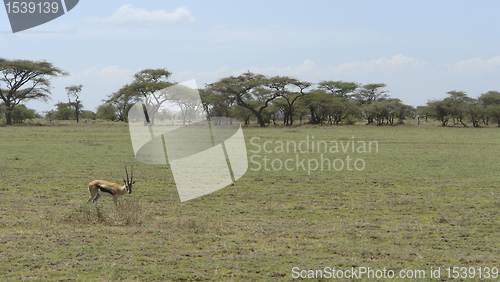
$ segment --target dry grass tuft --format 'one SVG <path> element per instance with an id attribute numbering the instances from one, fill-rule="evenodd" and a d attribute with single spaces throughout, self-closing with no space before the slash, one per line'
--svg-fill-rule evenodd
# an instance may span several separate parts
<path id="1" fill-rule="evenodd" d="M 140 202 L 136 200 L 126 200 L 124 201 L 119 201 L 117 205 L 112 210 L 109 215 L 108 223 L 112 225 L 133 225 L 142 224 L 146 217 L 147 216 Z"/>
<path id="2" fill-rule="evenodd" d="M 65 218 L 68 221 L 83 223 L 90 223 L 94 224 L 101 223 L 109 225 L 133 225 L 142 224 L 146 217 L 146 213 L 139 202 L 135 200 L 126 200 L 124 201 L 119 201 L 117 206 L 112 205 L 111 210 L 105 208 L 101 204 L 87 203 L 77 207 L 70 212 Z"/>

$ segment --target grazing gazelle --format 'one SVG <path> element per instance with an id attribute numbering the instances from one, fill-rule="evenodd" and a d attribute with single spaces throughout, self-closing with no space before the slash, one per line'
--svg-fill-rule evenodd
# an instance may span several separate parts
<path id="1" fill-rule="evenodd" d="M 127 180 L 123 179 L 125 184 L 123 187 L 115 183 L 110 182 L 101 180 L 96 180 L 89 183 L 89 188 L 90 196 L 88 202 L 92 201 L 95 202 L 100 198 L 101 194 L 112 197 L 116 206 L 118 198 L 123 195 L 132 193 L 132 185 L 136 182 L 133 179 L 133 166 L 131 172 L 131 177 L 129 181 L 128 172 L 125 165 L 125 169 Z"/>

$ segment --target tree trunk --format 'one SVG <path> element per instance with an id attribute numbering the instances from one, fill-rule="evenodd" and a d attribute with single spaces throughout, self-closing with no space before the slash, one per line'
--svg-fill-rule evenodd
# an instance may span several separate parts
<path id="1" fill-rule="evenodd" d="M 12 125 L 11 112 L 11 111 L 7 109 L 5 113 L 6 119 L 6 124 L 8 125 Z"/>
<path id="2" fill-rule="evenodd" d="M 266 107 L 261 107 L 259 111 L 245 103 L 240 99 L 237 99 L 237 104 L 249 110 L 256 116 L 260 127 L 266 127 L 265 122 L 262 116 L 262 110 L 266 109 L 264 108 Z"/>
<path id="3" fill-rule="evenodd" d="M 76 105 L 76 115 L 77 123 L 79 123 L 79 102 L 77 102 Z"/>
<path id="4" fill-rule="evenodd" d="M 10 102 L 11 101 L 5 101 L 5 110 L 6 124 L 8 125 L 12 125 L 12 115 L 11 117 L 12 112 L 12 108 Z"/>
<path id="5" fill-rule="evenodd" d="M 266 127 L 265 122 L 262 117 L 260 113 L 256 112 L 258 113 L 256 115 L 255 112 L 254 113 L 256 116 L 260 127 Z"/>
<path id="6" fill-rule="evenodd" d="M 317 122 L 316 123 L 316 118 L 314 112 L 314 108 L 312 107 L 308 107 L 310 111 L 311 117 L 310 123 L 312 124 L 316 124 Z"/>

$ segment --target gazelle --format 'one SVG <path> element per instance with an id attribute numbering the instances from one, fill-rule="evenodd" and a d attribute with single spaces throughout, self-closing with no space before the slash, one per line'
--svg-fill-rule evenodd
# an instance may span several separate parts
<path id="1" fill-rule="evenodd" d="M 90 194 L 88 201 L 96 202 L 100 198 L 101 194 L 112 197 L 116 206 L 118 198 L 123 195 L 132 193 L 132 185 L 136 182 L 133 179 L 133 166 L 131 169 L 131 176 L 129 181 L 128 171 L 125 165 L 125 169 L 127 180 L 123 179 L 125 185 L 123 186 L 118 185 L 118 184 L 102 180 L 95 180 L 89 183 L 89 187 L 88 187 Z"/>

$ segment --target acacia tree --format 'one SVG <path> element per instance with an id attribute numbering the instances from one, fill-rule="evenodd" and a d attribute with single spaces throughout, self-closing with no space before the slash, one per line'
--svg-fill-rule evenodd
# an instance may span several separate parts
<path id="1" fill-rule="evenodd" d="M 50 78 L 67 75 L 67 73 L 47 62 L 43 61 L 17 60 L 7 60 L 0 57 L 0 99 L 4 101 L 6 122 L 8 125 L 12 125 L 12 112 L 15 106 L 19 105 L 21 102 L 25 102 L 34 99 L 39 99 L 44 101 L 48 100 L 50 93 Z"/>
<path id="2" fill-rule="evenodd" d="M 496 91 L 489 91 L 486 93 L 484 93 L 479 96 L 478 100 L 485 104 L 485 105 L 489 105 L 496 104 L 500 105 L 500 92 Z"/>
<path id="3" fill-rule="evenodd" d="M 321 83 L 320 81 L 318 88 L 342 98 L 347 99 L 351 98 L 352 92 L 353 94 L 360 85 L 359 84 L 355 82 L 333 81 L 322 81 Z"/>
<path id="4" fill-rule="evenodd" d="M 51 111 L 47 111 L 43 112 L 45 113 L 45 118 L 50 120 L 49 121 L 49 122 L 53 122 L 51 121 L 53 120 L 55 116 L 55 111 L 53 110 L 49 110 Z"/>
<path id="5" fill-rule="evenodd" d="M 203 105 L 201 102 L 199 94 L 198 89 L 194 89 L 180 84 L 178 84 L 165 90 L 167 92 L 166 95 L 170 100 L 180 108 L 181 117 L 183 121 L 184 126 L 188 118 L 190 123 L 192 121 L 190 120 L 199 116 L 203 109 Z"/>
<path id="6" fill-rule="evenodd" d="M 303 106 L 309 109 L 311 118 L 309 123 L 316 124 L 322 124 L 326 121 L 328 121 L 329 112 L 334 103 L 335 97 L 327 93 L 323 90 L 319 89 L 313 89 L 315 90 L 309 91 L 308 95 L 301 99 L 299 103 Z"/>
<path id="7" fill-rule="evenodd" d="M 148 113 L 149 121 L 152 125 L 154 124 L 155 114 L 160 108 L 165 101 L 170 100 L 166 92 L 161 90 L 166 88 L 175 84 L 175 83 L 167 81 L 172 73 L 163 68 L 159 69 L 145 69 L 138 72 L 134 75 L 134 81 L 129 86 L 131 90 L 135 92 L 137 96 L 143 98 Z"/>
<path id="8" fill-rule="evenodd" d="M 400 99 L 396 98 L 392 98 L 388 100 L 393 106 L 395 116 L 398 118 L 398 122 L 399 124 L 403 124 L 405 119 L 410 118 L 415 118 L 417 114 L 417 111 L 413 106 L 404 104 Z"/>
<path id="9" fill-rule="evenodd" d="M 420 123 L 420 119 L 421 117 L 425 118 L 425 123 L 430 115 L 432 115 L 430 107 L 427 105 L 419 105 L 421 106 L 417 106 L 416 110 L 415 108 L 416 114 L 416 115 L 418 122 L 418 126 Z"/>
<path id="10" fill-rule="evenodd" d="M 360 111 L 358 106 L 356 102 L 350 99 L 346 99 L 341 97 L 332 97 L 331 103 L 327 109 L 329 117 L 330 123 L 337 125 L 343 120 L 345 120 L 352 125 L 353 121 L 358 118 Z"/>
<path id="11" fill-rule="evenodd" d="M 467 96 L 466 92 L 461 91 L 457 91 L 453 90 L 455 91 L 450 91 L 446 93 L 450 96 L 444 99 L 446 100 L 447 98 L 450 103 L 450 109 L 451 109 L 450 113 L 453 120 L 455 126 L 459 121 L 465 128 L 466 124 L 463 121 L 465 117 L 466 111 L 466 107 L 467 103 L 471 102 L 471 98 Z"/>
<path id="12" fill-rule="evenodd" d="M 388 103 L 386 103 L 379 101 L 375 101 L 371 103 L 364 107 L 364 110 L 365 116 L 370 117 L 375 121 L 377 125 L 381 125 L 384 124 L 384 119 L 387 119 L 387 123 L 389 123 L 390 118 L 389 117 L 389 112 Z"/>
<path id="13" fill-rule="evenodd" d="M 375 101 L 381 101 L 387 98 L 389 96 L 385 93 L 389 92 L 381 89 L 387 86 L 385 83 L 376 83 L 374 84 L 369 84 L 363 85 L 359 92 L 356 94 L 356 98 L 363 104 L 369 104 Z"/>
<path id="14" fill-rule="evenodd" d="M 277 118 L 281 118 L 283 119 L 283 123 L 284 125 L 288 125 L 289 123 L 288 117 L 289 119 L 288 111 L 288 107 L 287 102 L 282 98 L 280 97 L 274 100 L 273 99 L 272 106 L 276 109 L 275 116 Z"/>
<path id="15" fill-rule="evenodd" d="M 451 103 L 450 99 L 446 98 L 442 100 L 433 100 L 428 102 L 428 107 L 429 111 L 436 119 L 440 120 L 443 127 L 447 125 L 449 120 L 451 117 Z"/>
<path id="16" fill-rule="evenodd" d="M 115 114 L 117 118 L 117 120 L 121 121 L 125 121 L 127 118 L 128 111 L 139 99 L 138 95 L 130 85 L 126 84 L 117 91 L 109 95 L 107 100 L 104 100 L 105 103 L 113 106 L 115 110 Z"/>
<path id="17" fill-rule="evenodd" d="M 469 119 L 472 123 L 474 128 L 475 127 L 479 127 L 480 120 L 484 117 L 486 110 L 485 112 L 485 107 L 477 100 L 471 98 L 466 104 L 466 111 L 469 117 Z"/>
<path id="18" fill-rule="evenodd" d="M 240 106 L 249 109 L 256 117 L 260 126 L 265 127 L 265 121 L 263 117 L 263 111 L 269 106 L 271 101 L 279 97 L 279 93 L 270 90 L 264 87 L 268 81 L 267 77 L 261 74 L 256 74 L 249 72 L 247 72 L 237 77 L 233 76 L 223 78 L 217 82 L 208 85 L 208 90 L 221 95 L 227 95 L 228 99 L 233 100 Z"/>
<path id="19" fill-rule="evenodd" d="M 498 128 L 499 126 L 500 128 L 500 104 L 490 104 L 492 105 L 488 105 L 486 109 L 486 114 L 490 117 L 496 120 Z"/>
<path id="20" fill-rule="evenodd" d="M 55 113 L 55 118 L 61 120 L 69 120 L 72 114 L 72 111 L 69 104 L 67 103 L 60 102 L 54 105 L 57 107 L 57 111 Z"/>
<path id="21" fill-rule="evenodd" d="M 372 116 L 378 125 L 386 124 L 394 125 L 394 118 L 397 117 L 398 119 L 398 123 L 400 124 L 404 123 L 404 120 L 415 115 L 415 109 L 411 106 L 403 104 L 401 100 L 396 98 L 387 98 L 386 100 L 378 101 L 373 102 L 366 107 L 365 108 L 366 114 Z"/>
<path id="22" fill-rule="evenodd" d="M 98 118 L 108 120 L 113 121 L 116 119 L 116 115 L 115 108 L 110 104 L 101 104 L 97 109 L 96 115 Z"/>
<path id="23" fill-rule="evenodd" d="M 296 79 L 284 76 L 277 76 L 269 79 L 265 85 L 274 91 L 275 95 L 282 98 L 286 102 L 284 110 L 284 124 L 289 125 L 293 125 L 293 113 L 295 108 L 294 105 L 298 98 L 306 95 L 305 89 L 309 88 L 312 84 L 308 82 L 300 81 Z"/>
<path id="24" fill-rule="evenodd" d="M 79 115 L 81 108 L 81 101 L 79 100 L 79 96 L 82 89 L 83 85 L 79 84 L 81 85 L 73 85 L 66 87 L 65 88 L 67 92 L 69 103 L 69 105 L 73 106 L 75 109 L 75 114 L 77 122 L 78 124 L 79 120 Z M 75 100 L 72 102 L 70 97 L 74 97 Z"/>
<path id="25" fill-rule="evenodd" d="M 496 91 L 489 91 L 486 93 L 484 93 L 480 95 L 478 99 L 477 99 L 479 103 L 485 107 L 485 110 L 483 118 L 483 124 L 488 125 L 489 118 L 493 118 L 497 121 L 497 125 L 500 126 L 500 92 Z"/>
<path id="26" fill-rule="evenodd" d="M 374 84 L 369 84 L 363 85 L 361 89 L 354 95 L 359 102 L 359 103 L 365 107 L 376 101 L 382 101 L 388 98 L 387 91 L 381 89 L 387 86 L 385 83 L 376 83 Z M 373 123 L 373 119 L 374 117 L 367 113 L 370 111 L 364 110 L 366 120 L 367 118 L 367 123 L 369 124 Z"/>
<path id="27" fill-rule="evenodd" d="M 355 92 L 361 85 L 355 82 L 333 81 L 329 81 L 323 81 L 318 84 L 318 88 L 326 93 L 330 93 L 334 98 L 331 102 L 329 113 L 329 119 L 331 123 L 338 125 L 340 121 L 350 116 L 352 117 L 358 115 L 359 108 L 353 103 L 352 98 Z M 347 120 L 350 122 L 352 120 Z"/>
<path id="28" fill-rule="evenodd" d="M 234 109 L 233 104 L 235 103 L 234 99 L 230 97 L 224 93 L 218 93 L 214 92 L 212 88 L 208 88 L 204 89 L 199 89 L 199 92 L 203 107 L 209 121 L 213 117 L 217 118 L 217 123 L 221 123 L 221 117 L 229 117 L 233 112 L 234 114 Z"/>

